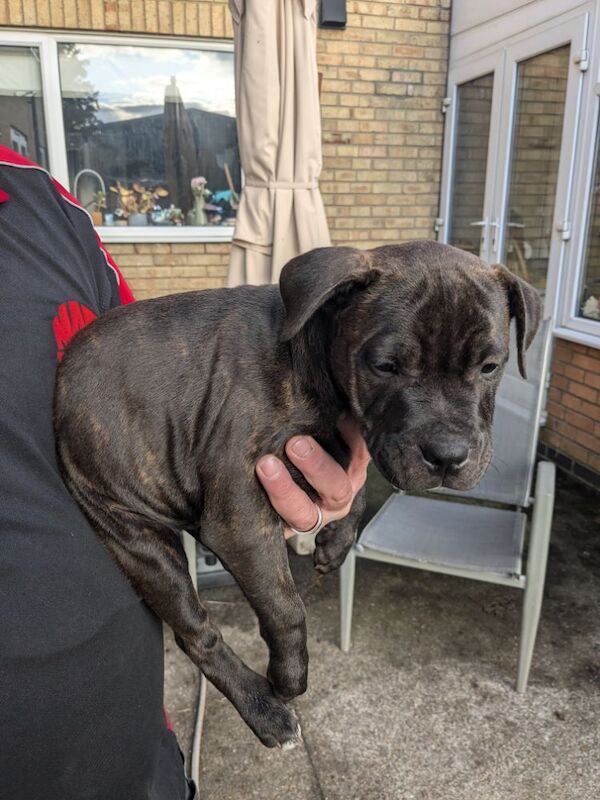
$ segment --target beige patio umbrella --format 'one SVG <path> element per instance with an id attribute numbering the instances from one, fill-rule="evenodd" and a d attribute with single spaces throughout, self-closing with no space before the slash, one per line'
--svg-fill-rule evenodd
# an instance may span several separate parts
<path id="1" fill-rule="evenodd" d="M 323 203 L 318 187 L 318 179 L 321 169 L 321 131 L 316 58 L 316 0 L 228 0 L 234 23 L 237 122 L 241 159 L 245 180 L 233 239 L 228 282 L 230 286 L 242 283 L 260 284 L 277 281 L 282 267 L 290 258 L 318 246 L 329 246 L 330 240 Z"/>

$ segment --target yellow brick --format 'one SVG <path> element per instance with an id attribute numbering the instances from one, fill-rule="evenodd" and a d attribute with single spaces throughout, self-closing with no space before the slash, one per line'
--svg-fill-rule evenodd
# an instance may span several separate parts
<path id="1" fill-rule="evenodd" d="M 93 30 L 104 30 L 105 26 L 104 3 L 92 0 L 91 5 L 91 26 Z"/>
<path id="2" fill-rule="evenodd" d="M 151 244 L 141 243 L 136 243 L 135 248 L 136 252 L 144 254 L 147 253 L 154 253 L 161 254 L 170 253 L 172 249 L 172 245 L 168 243 L 155 243 Z"/>
<path id="3" fill-rule="evenodd" d="M 211 32 L 213 37 L 223 38 L 225 35 L 224 7 L 213 3 L 211 10 Z"/>
<path id="4" fill-rule="evenodd" d="M 171 0 L 159 0 L 158 5 L 158 21 L 159 31 L 162 33 L 173 33 L 172 10 L 172 4 Z"/>
<path id="5" fill-rule="evenodd" d="M 387 17 L 367 16 L 363 18 L 363 28 L 390 30 L 394 30 L 394 19 Z M 425 28 L 427 23 L 423 22 L 423 31 Z"/>
<path id="6" fill-rule="evenodd" d="M 128 243 L 120 243 L 116 242 L 110 244 L 108 248 L 112 255 L 118 255 L 124 253 L 131 253 L 135 252 L 135 245 Z"/>
<path id="7" fill-rule="evenodd" d="M 205 37 L 209 37 L 212 35 L 211 26 L 211 8 L 209 3 L 204 2 L 199 4 L 198 9 L 198 17 L 199 35 Z"/>
<path id="8" fill-rule="evenodd" d="M 155 33 L 159 31 L 158 16 L 158 4 L 157 0 L 146 0 L 145 5 L 145 13 L 146 31 L 149 33 Z"/>
<path id="9" fill-rule="evenodd" d="M 177 35 L 183 35 L 185 32 L 185 4 L 182 0 L 178 0 L 172 3 L 173 23 L 173 32 Z"/>
<path id="10" fill-rule="evenodd" d="M 118 0 L 118 13 L 119 29 L 123 31 L 130 31 L 132 26 L 131 21 L 131 13 L 130 0 Z"/>
<path id="11" fill-rule="evenodd" d="M 233 38 L 234 34 L 232 17 L 230 12 L 228 8 L 225 8 L 224 13 L 224 19 L 225 27 L 224 36 L 229 39 Z"/>
<path id="12" fill-rule="evenodd" d="M 185 2 L 185 32 L 187 36 L 197 36 L 198 32 L 198 4 L 195 2 Z"/>
<path id="13" fill-rule="evenodd" d="M 131 5 L 131 29 L 137 32 L 145 32 L 146 28 L 144 9 L 144 4 L 143 0 L 132 0 Z M 94 0 L 91 1 L 94 3 Z"/>
<path id="14" fill-rule="evenodd" d="M 26 25 L 36 25 L 37 21 L 37 12 L 36 3 L 32 2 L 29 2 L 29 0 L 23 0 L 23 23 Z"/>
<path id="15" fill-rule="evenodd" d="M 21 0 L 8 0 L 8 11 L 9 21 L 11 25 L 23 25 L 23 8 Z"/>
<path id="16" fill-rule="evenodd" d="M 104 5 L 104 23 L 107 30 L 115 30 L 119 28 L 118 13 L 118 5 L 116 0 L 105 0 Z M 53 6 L 59 4 L 53 3 Z"/>

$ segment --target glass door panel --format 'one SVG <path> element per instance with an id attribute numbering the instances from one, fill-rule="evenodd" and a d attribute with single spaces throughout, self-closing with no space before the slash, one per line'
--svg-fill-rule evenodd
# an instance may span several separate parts
<path id="1" fill-rule="evenodd" d="M 456 126 L 454 156 L 454 170 L 449 207 L 448 234 L 447 242 L 466 251 L 479 255 L 481 248 L 481 241 L 485 234 L 484 211 L 489 140 L 494 82 L 494 73 L 492 72 L 456 86 Z"/>
<path id="2" fill-rule="evenodd" d="M 520 62 L 517 67 L 517 76 L 510 161 L 510 172 L 503 241 L 499 256 L 510 269 L 534 285 L 543 292 L 546 287 L 553 227 L 570 61 L 570 45 L 565 45 Z"/>

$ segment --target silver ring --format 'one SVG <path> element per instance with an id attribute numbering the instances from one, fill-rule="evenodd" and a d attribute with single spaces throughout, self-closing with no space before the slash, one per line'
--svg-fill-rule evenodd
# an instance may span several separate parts
<path id="1" fill-rule="evenodd" d="M 323 513 L 320 506 L 316 505 L 316 507 L 318 514 L 317 520 L 315 524 L 311 529 L 303 531 L 298 530 L 291 526 L 289 526 L 291 531 L 295 534 L 302 535 L 307 535 L 314 534 L 318 533 L 323 525 Z"/>

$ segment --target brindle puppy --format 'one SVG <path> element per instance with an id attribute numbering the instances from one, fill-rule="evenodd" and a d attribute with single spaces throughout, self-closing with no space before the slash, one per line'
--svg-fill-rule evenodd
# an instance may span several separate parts
<path id="1" fill-rule="evenodd" d="M 297 720 L 285 703 L 307 689 L 306 611 L 290 574 L 281 521 L 268 502 L 253 473 L 256 460 L 265 453 L 284 454 L 284 443 L 294 434 L 312 434 L 345 467 L 349 452 L 335 428 L 340 412 L 351 412 L 361 425 L 373 459 L 385 477 L 398 488 L 420 490 L 443 486 L 466 490 L 480 481 L 490 459 L 494 396 L 507 358 L 510 317 L 516 320 L 520 364 L 538 325 L 540 305 L 536 292 L 501 266 L 487 266 L 477 258 L 449 246 L 423 241 L 365 251 L 339 247 L 318 249 L 292 260 L 283 270 L 280 285 L 193 292 L 133 304 L 110 312 L 76 335 L 59 369 L 55 402 L 57 453 L 66 484 L 133 585 L 152 609 L 173 628 L 179 645 L 233 704 L 265 746 L 291 746 L 300 738 Z M 259 617 L 260 631 L 271 652 L 267 679 L 248 669 L 224 642 L 193 590 L 178 532 L 188 528 L 230 569 Z M 339 567 L 353 542 L 364 500 L 359 495 L 347 519 L 318 533 L 314 565 L 322 573 Z"/>

